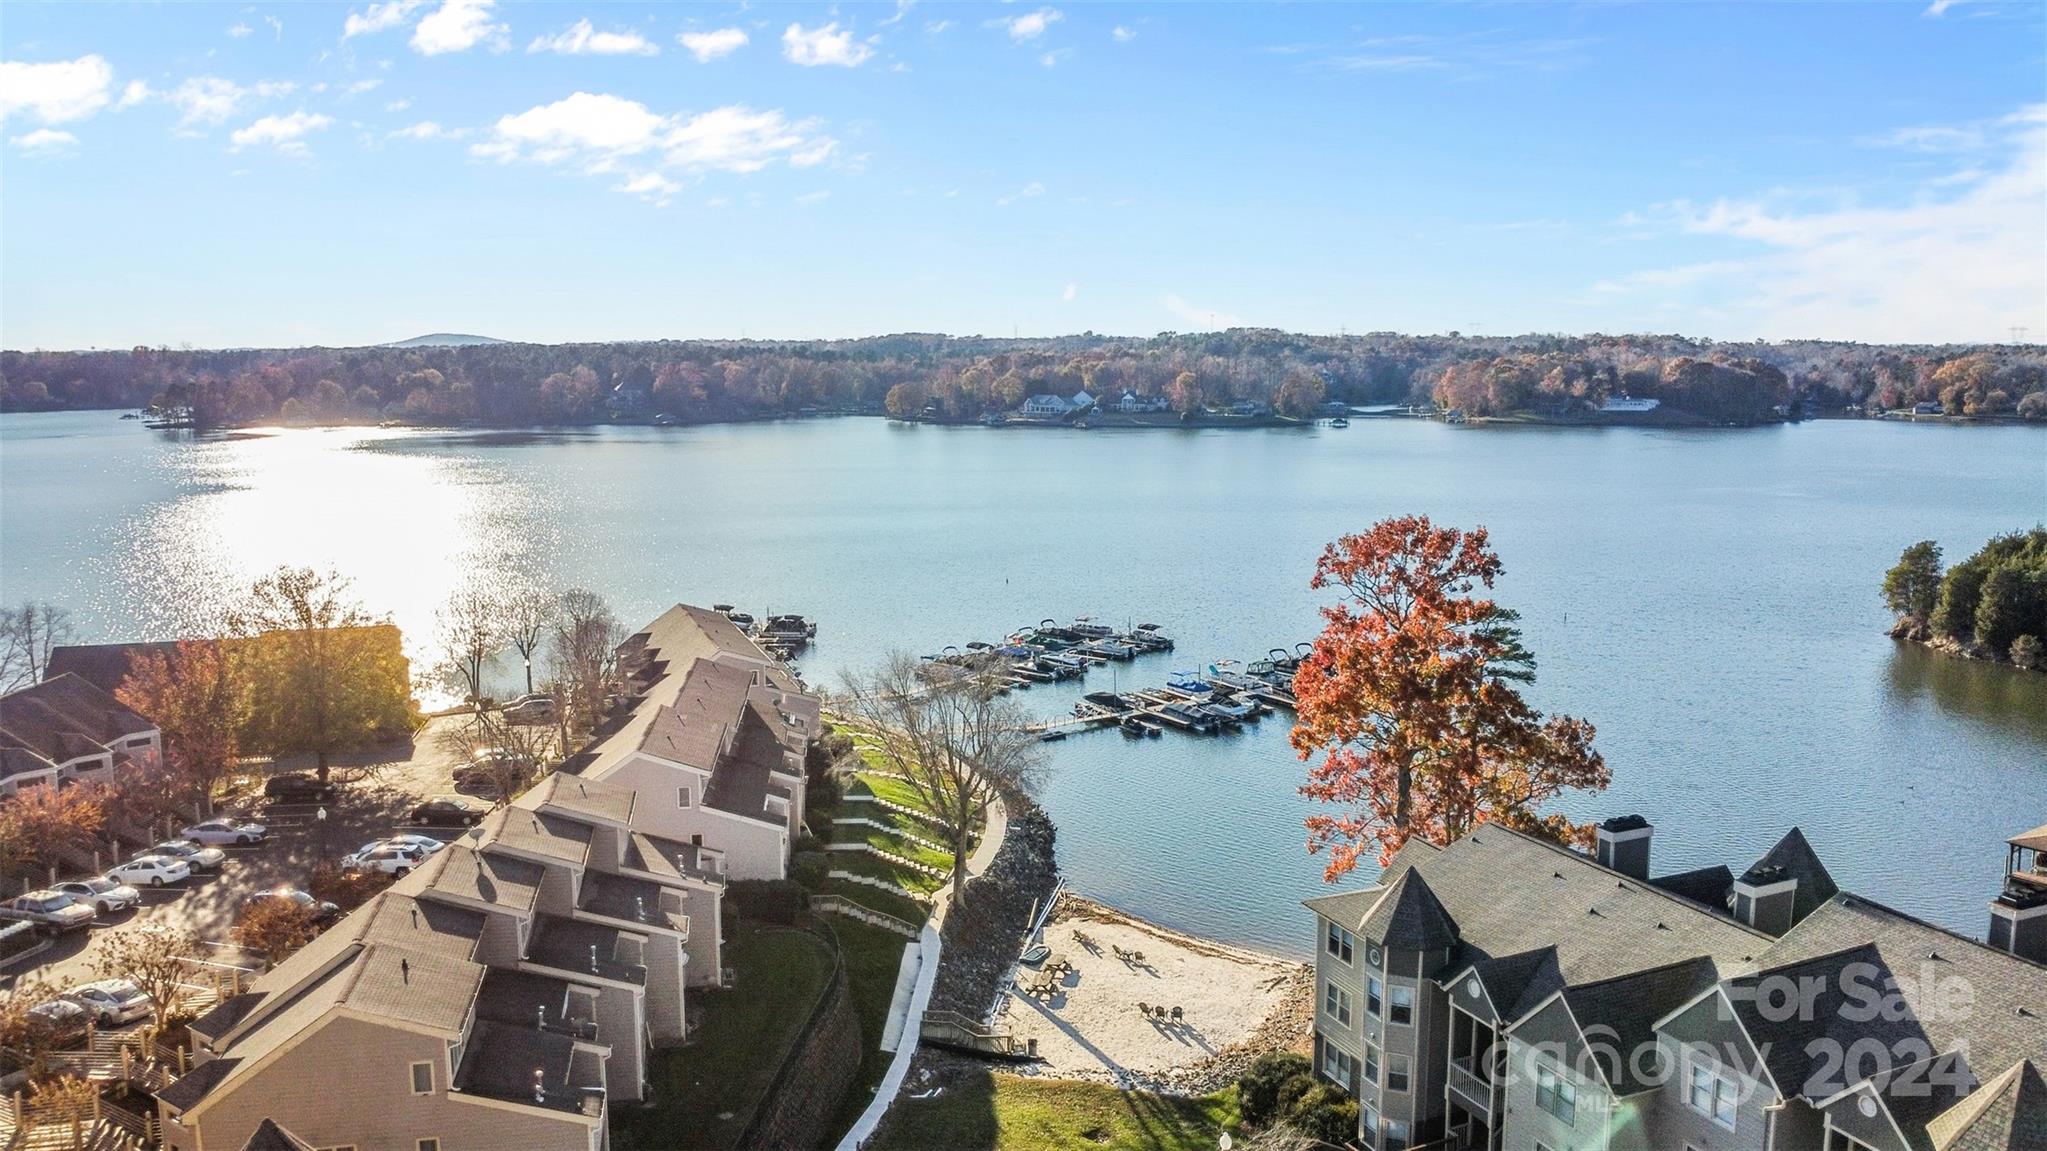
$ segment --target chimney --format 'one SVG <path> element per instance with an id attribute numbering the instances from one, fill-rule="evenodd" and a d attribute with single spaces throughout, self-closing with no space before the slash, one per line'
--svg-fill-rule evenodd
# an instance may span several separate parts
<path id="1" fill-rule="evenodd" d="M 1651 839 L 1654 827 L 1643 817 L 1638 814 L 1610 818 L 1597 825 L 1595 858 L 1598 863 L 1620 873 L 1645 882 L 1649 879 Z"/>
<path id="2" fill-rule="evenodd" d="M 1735 918 L 1773 936 L 1781 936 L 1793 926 L 1797 881 L 1783 866 L 1758 866 L 1750 869 L 1737 879 L 1732 890 L 1732 910 Z"/>
<path id="3" fill-rule="evenodd" d="M 2047 963 L 2047 889 L 2017 879 L 2007 879 L 2004 889 L 1990 904 L 1991 919 L 1987 942 L 1990 947 L 2039 963 Z"/>

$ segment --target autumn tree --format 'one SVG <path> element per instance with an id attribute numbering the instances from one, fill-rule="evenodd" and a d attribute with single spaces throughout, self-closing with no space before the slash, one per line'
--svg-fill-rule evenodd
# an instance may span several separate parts
<path id="1" fill-rule="evenodd" d="M 232 630 L 251 641 L 252 680 L 257 686 L 254 703 L 254 727 L 270 752 L 314 754 L 320 780 L 328 780 L 332 753 L 368 741 L 390 722 L 393 670 L 385 656 L 376 620 L 351 595 L 349 581 L 337 573 L 284 566 L 256 581 L 244 605 L 231 615 Z"/>
<path id="2" fill-rule="evenodd" d="M 40 682 L 46 676 L 50 658 L 55 648 L 71 642 L 75 630 L 68 610 L 46 603 L 27 602 L 15 609 L 0 609 L 0 692 L 11 691 Z"/>
<path id="3" fill-rule="evenodd" d="M 1310 418 L 1320 413 L 1326 398 L 1326 386 L 1320 376 L 1308 371 L 1298 371 L 1289 375 L 1276 394 L 1274 407 L 1280 414 L 1295 418 Z"/>
<path id="4" fill-rule="evenodd" d="M 1204 397 L 1200 382 L 1192 371 L 1183 371 L 1177 374 L 1166 389 L 1166 396 L 1173 409 L 1183 415 L 1196 413 L 1202 410 Z"/>
<path id="5" fill-rule="evenodd" d="M 1326 626 L 1296 674 L 1297 720 L 1290 741 L 1304 761 L 1320 754 L 1301 793 L 1346 810 L 1309 817 L 1310 850 L 1331 852 L 1324 878 L 1332 881 L 1351 870 L 1374 847 L 1382 861 L 1413 837 L 1446 844 L 1483 822 L 1495 822 L 1563 841 L 1582 838 L 1585 830 L 1539 808 L 1568 788 L 1604 788 L 1610 775 L 1592 744 L 1592 725 L 1565 717 L 1545 719 L 1518 691 L 1533 678 L 1533 659 L 1522 644 L 1512 615 L 1477 592 L 1491 587 L 1503 568 L 1483 529 L 1437 528 L 1424 516 L 1390 518 L 1330 545 L 1319 559 L 1311 587 L 1341 589 L 1345 598 L 1323 610 Z"/>
<path id="6" fill-rule="evenodd" d="M 877 671 L 867 675 L 847 674 L 847 706 L 866 726 L 886 769 L 900 777 L 934 819 L 953 855 L 951 886 L 956 902 L 961 894 L 970 835 L 991 799 L 1004 792 L 1026 794 L 1036 789 L 1043 766 L 1042 746 L 1028 727 L 1028 717 L 1010 697 L 995 690 L 994 676 L 967 674 L 937 680 L 926 676 L 923 661 L 905 652 L 891 653 Z"/>
<path id="7" fill-rule="evenodd" d="M 314 907 L 287 898 L 266 898 L 253 902 L 233 931 L 234 941 L 246 950 L 262 955 L 273 967 L 310 942 L 320 932 Z"/>
<path id="8" fill-rule="evenodd" d="M 103 936 L 92 967 L 102 977 L 128 980 L 151 998 L 155 1030 L 162 1031 L 188 973 L 189 961 L 200 954 L 203 946 L 197 937 L 158 921 Z"/>
<path id="9" fill-rule="evenodd" d="M 41 872 L 57 864 L 61 846 L 89 844 L 105 825 L 105 788 L 96 785 L 61 787 L 53 785 L 22 786 L 12 795 L 0 800 L 0 865 L 13 874 Z"/>
<path id="10" fill-rule="evenodd" d="M 201 819 L 211 817 L 213 792 L 240 755 L 240 739 L 251 713 L 245 670 L 220 641 L 181 640 L 170 653 L 144 650 L 132 656 L 129 674 L 115 693 L 120 701 L 156 724 L 162 733 L 165 763 L 184 786 Z"/>
<path id="11" fill-rule="evenodd" d="M 1922 623 L 1930 617 L 1937 603 L 1942 578 L 1941 551 L 1937 543 L 1930 540 L 1923 540 L 1908 546 L 1901 555 L 1899 562 L 1887 572 L 1883 580 L 1882 593 L 1887 605 L 1894 614 L 1902 619 Z"/>
<path id="12" fill-rule="evenodd" d="M 60 995 L 60 988 L 45 981 L 17 985 L 4 997 L 0 997 L 0 1049 L 14 1054 L 34 1085 L 49 1076 L 53 1067 L 52 1056 L 63 1048 L 71 1037 L 64 1026 L 33 1012 L 33 1008 Z"/>
<path id="13" fill-rule="evenodd" d="M 592 727 L 602 718 L 607 687 L 616 672 L 616 649 L 624 638 L 624 628 L 606 601 L 594 592 L 578 588 L 561 594 L 550 640 L 550 650 L 557 673 L 573 688 L 575 709 L 584 728 Z"/>

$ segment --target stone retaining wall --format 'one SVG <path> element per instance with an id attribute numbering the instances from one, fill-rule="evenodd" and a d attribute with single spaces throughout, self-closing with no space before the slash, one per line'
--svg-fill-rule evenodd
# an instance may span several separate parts
<path id="1" fill-rule="evenodd" d="M 864 1054 L 861 1026 L 850 997 L 844 962 L 837 943 L 827 927 L 816 933 L 825 939 L 834 955 L 834 973 L 811 1017 L 787 1055 L 736 1146 L 749 1151 L 812 1151 L 824 1142 L 832 1122 L 858 1074 Z"/>

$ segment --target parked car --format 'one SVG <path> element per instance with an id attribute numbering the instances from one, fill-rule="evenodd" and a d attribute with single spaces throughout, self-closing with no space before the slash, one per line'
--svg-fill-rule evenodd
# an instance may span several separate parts
<path id="1" fill-rule="evenodd" d="M 262 904 L 281 901 L 290 902 L 312 912 L 314 923 L 325 925 L 341 915 L 341 908 L 333 902 L 320 900 L 309 893 L 300 889 L 286 887 L 250 895 L 243 903 L 244 913 Z"/>
<path id="2" fill-rule="evenodd" d="M 0 903 L 0 920 L 28 922 L 44 933 L 52 935 L 89 929 L 97 917 L 91 904 L 80 902 L 72 895 L 49 889 L 38 889 Z"/>
<path id="3" fill-rule="evenodd" d="M 71 896 L 81 902 L 91 905 L 101 918 L 138 905 L 141 900 L 140 892 L 132 886 L 101 877 L 94 877 L 89 879 L 65 882 L 56 885 L 54 890 Z"/>
<path id="4" fill-rule="evenodd" d="M 183 882 L 191 876 L 191 866 L 183 859 L 160 855 L 144 855 L 109 869 L 105 878 L 121 883 L 142 886 L 161 887 L 167 884 Z"/>
<path id="5" fill-rule="evenodd" d="M 205 846 L 188 840 L 179 839 L 165 841 L 148 849 L 144 854 L 162 855 L 182 859 L 196 872 L 218 871 L 227 859 L 226 853 L 218 848 Z"/>
<path id="6" fill-rule="evenodd" d="M 523 724 L 540 724 L 553 722 L 556 717 L 556 705 L 552 696 L 539 693 L 533 693 L 508 702 L 502 708 L 504 718 L 508 723 Z"/>
<path id="7" fill-rule="evenodd" d="M 449 797 L 430 800 L 415 807 L 411 813 L 411 819 L 417 825 L 438 827 L 445 826 L 472 826 L 481 821 L 490 810 L 488 806 L 458 797 Z"/>
<path id="8" fill-rule="evenodd" d="M 444 841 L 428 836 L 411 833 L 403 833 L 390 836 L 378 842 L 378 845 L 398 845 L 418 848 L 424 855 L 431 856 L 447 846 Z"/>
<path id="9" fill-rule="evenodd" d="M 470 765 L 457 769 L 453 774 L 453 781 L 458 788 L 477 789 L 496 789 L 507 776 L 521 776 L 525 774 L 525 764 L 522 756 L 509 749 L 498 747 L 480 748 L 472 754 Z"/>
<path id="10" fill-rule="evenodd" d="M 405 875 L 424 860 L 426 854 L 415 847 L 378 843 L 370 845 L 344 858 L 341 865 L 344 871 L 377 871 L 399 876 Z"/>
<path id="11" fill-rule="evenodd" d="M 84 1031 L 90 1013 L 81 1005 L 68 999 L 58 998 L 34 1006 L 26 1013 L 32 1022 L 46 1029 L 48 1033 L 60 1038 L 68 1038 Z"/>
<path id="12" fill-rule="evenodd" d="M 264 794 L 268 798 L 292 802 L 331 801 L 339 793 L 332 782 L 322 783 L 316 776 L 302 773 L 289 773 L 270 777 L 265 783 Z"/>
<path id="13" fill-rule="evenodd" d="M 84 1008 L 100 1025 L 120 1025 L 148 1016 L 152 1009 L 152 999 L 132 982 L 122 979 L 105 979 L 77 986 L 64 996 Z"/>
<path id="14" fill-rule="evenodd" d="M 180 833 L 184 839 L 211 846 L 244 846 L 262 842 L 267 836 L 267 829 L 264 825 L 252 822 L 229 819 L 214 819 L 184 828 Z"/>

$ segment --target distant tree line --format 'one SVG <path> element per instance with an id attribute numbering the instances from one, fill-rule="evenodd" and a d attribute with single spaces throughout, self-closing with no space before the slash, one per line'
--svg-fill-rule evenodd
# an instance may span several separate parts
<path id="1" fill-rule="evenodd" d="M 1094 334 L 1019 340 L 908 334 L 840 341 L 687 341 L 261 350 L 0 351 L 0 410 L 148 407 L 176 410 L 206 428 L 271 421 L 326 423 L 384 419 L 428 424 L 555 425 L 662 416 L 689 423 L 769 417 L 811 409 L 877 411 L 963 420 L 1015 407 L 1031 394 L 1088 392 L 1108 400 L 1130 390 L 1184 412 L 1250 400 L 1296 416 L 1313 414 L 1326 399 L 1355 404 L 1429 402 L 1485 415 L 1525 412 L 1567 414 L 1617 395 L 1661 399 L 1667 407 L 1715 422 L 1758 422 L 1795 400 L 1825 411 L 1935 403 L 1951 415 L 2047 419 L 2047 353 L 2028 346 L 1884 346 L 1816 341 L 1728 344 L 1671 335 L 1513 336 L 1301 335 L 1263 328 L 1125 339 Z"/>
<path id="2" fill-rule="evenodd" d="M 1943 572 L 1940 547 L 1932 540 L 1920 541 L 1905 549 L 1898 564 L 1885 575 L 1882 590 L 1886 603 L 1899 618 L 1891 634 L 1907 639 L 1933 643 L 1979 658 L 2006 659 L 2019 668 L 2047 670 L 2047 527 L 1995 537 L 1970 558 Z"/>

